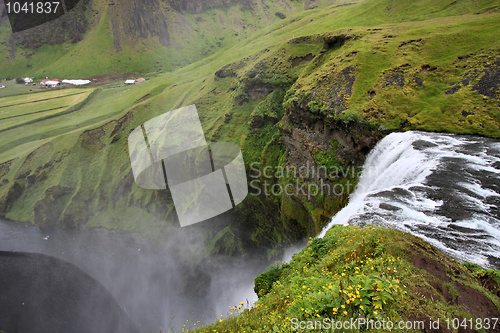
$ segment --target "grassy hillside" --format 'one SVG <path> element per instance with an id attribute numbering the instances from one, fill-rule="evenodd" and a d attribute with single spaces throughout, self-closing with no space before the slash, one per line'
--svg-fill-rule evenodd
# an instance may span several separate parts
<path id="1" fill-rule="evenodd" d="M 307 165 L 344 168 L 360 167 L 368 151 L 389 131 L 415 129 L 500 137 L 498 78 L 500 71 L 500 42 L 497 37 L 500 15 L 495 1 L 405 1 L 367 0 L 363 2 L 323 7 L 297 12 L 255 31 L 252 35 L 180 69 L 168 73 L 149 75 L 146 83 L 126 87 L 119 81 L 89 88 L 44 92 L 18 97 L 0 97 L 0 114 L 10 118 L 0 121 L 0 215 L 13 220 L 31 222 L 46 228 L 56 225 L 67 227 L 97 227 L 140 232 L 151 238 L 161 238 L 160 232 L 178 224 L 169 191 L 140 190 L 134 183 L 128 155 L 127 138 L 130 131 L 151 118 L 184 105 L 196 104 L 207 140 L 236 142 L 242 149 L 250 181 L 251 164 L 257 162 L 260 169 Z M 232 254 L 243 251 L 245 247 L 274 249 L 308 235 L 315 235 L 332 215 L 346 204 L 349 191 L 336 195 L 249 195 L 237 209 L 193 228 L 202 229 L 214 240 L 210 251 Z M 83 41 L 70 47 L 81 60 L 74 65 L 68 52 L 52 65 L 41 64 L 31 70 L 44 72 L 49 66 L 64 73 L 107 72 L 114 61 L 92 57 L 93 53 L 114 43 L 109 34 L 109 8 L 95 17 L 100 24 L 90 30 Z M 313 177 L 292 177 L 258 179 L 260 185 L 317 184 L 319 180 Z M 324 177 L 325 183 L 355 187 L 357 173 L 338 177 Z M 143 57 L 130 55 L 130 62 L 142 66 Z M 212 15 L 220 9 L 212 9 L 198 15 Z M 135 69 L 127 65 L 119 71 Z M 231 9 L 224 14 L 232 18 Z"/>
<path id="2" fill-rule="evenodd" d="M 7 17 L 0 17 L 0 57 L 5 60 L 0 63 L 0 75 L 4 78 L 31 76 L 42 78 L 46 76 L 72 78 L 80 78 L 107 73 L 122 72 L 137 72 L 148 73 L 170 71 L 226 49 L 273 24 L 283 24 L 285 17 L 302 11 L 310 1 L 274 1 L 260 0 L 249 4 L 245 1 L 212 1 L 206 2 L 207 9 L 199 12 L 186 10 L 171 1 L 150 2 L 146 3 L 138 0 L 112 3 L 102 0 L 83 1 L 68 14 L 69 18 L 64 17 L 36 28 L 15 34 L 11 33 Z M 67 29 L 73 29 L 73 25 L 79 25 L 74 38 L 61 38 Z M 339 1 L 313 1 L 315 6 L 339 2 Z M 0 12 L 3 12 L 3 4 L 0 4 Z M 46 42 L 41 44 L 37 41 L 42 40 Z"/>
<path id="3" fill-rule="evenodd" d="M 363 320 L 365 324 L 336 330 L 346 332 L 429 332 L 434 328 L 438 331 L 465 331 L 473 325 L 470 331 L 493 332 L 498 330 L 498 324 L 484 322 L 484 318 L 497 318 L 499 314 L 500 300 L 498 296 L 500 277 L 500 271 L 482 269 L 472 264 L 461 264 L 449 258 L 418 238 L 402 232 L 380 228 L 363 228 L 338 226 L 331 229 L 323 239 L 312 239 L 304 250 L 294 255 L 289 264 L 278 264 L 255 279 L 255 290 L 260 299 L 253 305 L 243 302 L 232 307 L 215 324 L 200 328 L 188 322 L 182 332 L 282 332 L 335 331 L 331 327 L 339 322 Z M 439 326 L 431 326 L 430 321 L 437 323 L 439 319 Z M 397 326 L 402 322 L 402 329 Z"/>
<path id="4" fill-rule="evenodd" d="M 0 57 L 6 60 L 0 63 L 0 72 L 3 77 L 33 76 L 42 78 L 46 76 L 77 77 L 81 78 L 93 75 L 116 72 L 166 72 L 228 49 L 258 32 L 262 36 L 278 29 L 283 33 L 290 33 L 287 37 L 324 32 L 336 28 L 427 20 L 434 18 L 459 15 L 472 15 L 499 11 L 495 0 L 469 1 L 397 1 L 369 1 L 340 9 L 341 15 L 322 10 L 326 5 L 347 4 L 351 2 L 343 0 L 301 1 L 271 1 L 261 0 L 250 3 L 246 1 L 215 2 L 213 6 L 207 5 L 204 11 L 190 11 L 169 2 L 150 3 L 146 6 L 139 1 L 112 3 L 100 0 L 84 1 L 65 17 L 33 29 L 12 35 L 6 15 L 0 18 Z M 303 21 L 300 28 L 288 23 L 306 16 L 315 21 Z M 267 41 L 268 45 L 273 45 L 274 41 Z"/>

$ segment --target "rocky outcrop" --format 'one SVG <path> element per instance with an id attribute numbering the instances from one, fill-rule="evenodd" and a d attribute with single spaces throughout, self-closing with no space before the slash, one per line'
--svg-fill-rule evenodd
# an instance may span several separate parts
<path id="1" fill-rule="evenodd" d="M 288 148 L 287 159 L 296 166 L 306 165 L 307 162 L 315 164 L 314 157 L 314 153 L 321 151 L 333 151 L 331 147 L 332 142 L 337 142 L 335 151 L 336 159 L 350 165 L 359 166 L 363 164 L 367 154 L 381 137 L 382 133 L 373 130 L 373 128 L 367 125 L 353 121 L 345 123 L 341 121 L 335 121 L 312 117 L 311 114 L 303 110 L 293 110 L 293 115 L 288 115 L 282 121 L 289 126 L 282 126 L 284 136 L 282 140 Z"/>
<path id="2" fill-rule="evenodd" d="M 209 9 L 222 8 L 222 9 L 227 8 L 235 4 L 242 4 L 245 8 L 249 9 L 252 3 L 250 0 L 207 0 L 203 1 L 193 0 L 169 0 L 170 5 L 176 10 L 181 11 L 185 11 L 194 14 L 198 14 Z"/>
<path id="3" fill-rule="evenodd" d="M 285 117 L 281 120 L 280 127 L 283 134 L 281 141 L 285 146 L 286 150 L 282 165 L 298 170 L 306 170 L 305 173 L 298 174 L 298 183 L 313 186 L 313 191 L 308 190 L 303 192 L 297 189 L 289 199 L 294 203 L 295 213 L 287 217 L 285 209 L 285 219 L 290 218 L 304 221 L 304 213 L 300 212 L 297 218 L 297 210 L 307 212 L 307 227 L 309 235 L 315 235 L 329 221 L 330 217 L 343 207 L 354 187 L 367 154 L 385 134 L 366 124 L 355 121 L 346 122 L 318 116 L 306 109 L 298 108 L 287 110 Z M 318 201 L 318 193 L 322 199 Z M 316 190 L 319 186 L 320 190 Z"/>
<path id="4" fill-rule="evenodd" d="M 170 37 L 169 28 L 167 23 L 168 17 L 162 9 L 163 5 L 163 1 L 157 0 L 146 0 L 146 1 L 118 2 L 108 8 L 109 17 L 113 27 L 114 45 L 116 49 L 121 49 L 120 40 L 145 39 L 149 37 L 157 37 L 160 43 L 165 46 L 169 46 L 170 42 Z"/>
<path id="5" fill-rule="evenodd" d="M 15 182 L 9 189 L 7 193 L 3 199 L 0 203 L 0 211 L 4 214 L 10 210 L 17 199 L 21 197 L 22 193 L 23 195 L 24 188 L 19 182 Z"/>

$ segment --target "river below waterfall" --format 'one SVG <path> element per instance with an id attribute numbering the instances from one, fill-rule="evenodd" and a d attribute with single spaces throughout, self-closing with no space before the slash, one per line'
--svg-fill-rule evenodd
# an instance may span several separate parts
<path id="1" fill-rule="evenodd" d="M 370 224 L 407 231 L 422 238 L 453 257 L 476 263 L 485 267 L 500 268 L 500 141 L 481 137 L 428 133 L 410 131 L 403 133 L 392 133 L 379 142 L 367 157 L 358 185 L 347 206 L 335 215 L 318 237 L 323 237 L 328 229 L 337 224 L 365 225 Z"/>

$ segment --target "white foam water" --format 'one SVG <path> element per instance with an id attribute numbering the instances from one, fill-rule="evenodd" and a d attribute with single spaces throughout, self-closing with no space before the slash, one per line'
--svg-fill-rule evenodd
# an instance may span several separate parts
<path id="1" fill-rule="evenodd" d="M 381 140 L 367 157 L 358 185 L 347 206 L 335 215 L 318 236 L 323 237 L 332 226 L 338 224 L 366 225 L 368 224 L 394 228 L 409 232 L 422 238 L 447 253 L 459 259 L 473 262 L 486 267 L 500 267 L 500 144 L 498 140 L 475 137 L 409 131 L 402 133 L 393 133 Z"/>

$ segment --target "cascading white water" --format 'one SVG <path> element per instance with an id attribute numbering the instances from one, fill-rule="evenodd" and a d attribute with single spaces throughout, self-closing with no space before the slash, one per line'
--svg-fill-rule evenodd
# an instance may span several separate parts
<path id="1" fill-rule="evenodd" d="M 382 139 L 368 156 L 359 183 L 347 206 L 334 216 L 318 237 L 322 237 L 334 224 L 345 224 L 362 225 L 371 224 L 400 229 L 415 234 L 455 257 L 485 266 L 500 267 L 500 141 L 486 138 L 415 132 L 411 131 L 403 133 L 393 133 Z"/>

